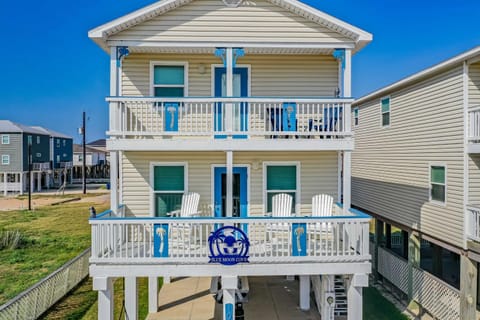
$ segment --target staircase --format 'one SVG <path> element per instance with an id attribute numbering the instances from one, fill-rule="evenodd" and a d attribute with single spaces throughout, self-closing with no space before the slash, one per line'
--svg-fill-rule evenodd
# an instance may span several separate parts
<path id="1" fill-rule="evenodd" d="M 343 277 L 341 276 L 336 275 L 335 278 L 334 282 L 335 298 L 335 312 L 334 310 L 335 319 L 339 320 L 340 319 L 347 319 L 347 296 L 345 287 L 345 283 Z"/>

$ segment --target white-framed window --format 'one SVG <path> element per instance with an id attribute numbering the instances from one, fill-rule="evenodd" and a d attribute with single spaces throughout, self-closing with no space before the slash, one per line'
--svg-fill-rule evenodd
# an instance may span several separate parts
<path id="1" fill-rule="evenodd" d="M 292 196 L 292 213 L 296 213 L 297 209 L 297 205 L 299 198 L 299 193 L 300 182 L 299 184 L 300 167 L 299 163 L 280 163 L 268 162 L 264 164 L 264 207 L 268 213 L 272 211 L 272 199 L 276 194 L 285 193 Z"/>
<path id="2" fill-rule="evenodd" d="M 183 97 L 188 96 L 188 62 L 151 62 L 151 95 L 157 97 Z"/>
<path id="3" fill-rule="evenodd" d="M 32 145 L 33 141 L 32 143 L 32 136 L 30 135 L 27 136 L 27 141 L 29 145 Z"/>
<path id="4" fill-rule="evenodd" d="M 188 191 L 187 185 L 188 183 L 187 179 L 188 171 L 186 163 L 151 163 L 151 183 L 153 203 L 153 214 L 157 217 L 165 217 L 170 212 L 181 209 L 182 196 Z"/>
<path id="5" fill-rule="evenodd" d="M 10 135 L 6 134 L 4 135 L 2 135 L 2 144 L 6 145 L 10 144 Z"/>
<path id="6" fill-rule="evenodd" d="M 386 97 L 381 99 L 381 119 L 382 127 L 386 127 L 390 126 L 390 97 Z"/>
<path id="7" fill-rule="evenodd" d="M 39 144 L 40 144 L 41 139 L 40 136 L 37 136 L 36 139 L 36 143 Z"/>
<path id="8" fill-rule="evenodd" d="M 9 165 L 10 163 L 10 155 L 2 155 L 1 159 L 2 161 L 2 165 Z"/>
<path id="9" fill-rule="evenodd" d="M 431 164 L 429 168 L 430 172 L 429 174 L 430 178 L 430 201 L 435 203 L 446 204 L 447 182 L 447 167 L 443 164 Z"/>
<path id="10" fill-rule="evenodd" d="M 59 148 L 60 148 L 60 140 L 58 137 L 56 140 L 56 147 Z"/>
<path id="11" fill-rule="evenodd" d="M 353 116 L 354 122 L 354 126 L 358 126 L 359 124 L 359 108 L 357 107 L 353 109 Z"/>

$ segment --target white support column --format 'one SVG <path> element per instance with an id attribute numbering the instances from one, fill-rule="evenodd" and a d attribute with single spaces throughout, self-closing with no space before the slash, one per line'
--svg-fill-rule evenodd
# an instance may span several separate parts
<path id="1" fill-rule="evenodd" d="M 321 278 L 321 307 L 321 320 L 334 320 L 335 300 L 334 275 L 322 275 Z"/>
<path id="2" fill-rule="evenodd" d="M 299 302 L 301 311 L 302 310 L 307 311 L 310 309 L 310 276 L 308 275 L 303 275 L 299 276 L 300 281 L 299 282 L 300 290 L 299 299 L 300 297 L 300 302 Z"/>
<path id="3" fill-rule="evenodd" d="M 19 174 L 20 181 L 19 179 L 20 187 L 20 195 L 23 195 L 24 187 L 24 174 L 25 173 L 21 172 Z"/>
<path id="4" fill-rule="evenodd" d="M 110 206 L 112 211 L 116 214 L 118 209 L 119 202 L 118 201 L 118 152 L 110 152 L 110 178 L 111 184 L 110 188 L 111 198 L 111 204 Z"/>
<path id="5" fill-rule="evenodd" d="M 368 287 L 368 276 L 365 274 L 354 274 L 348 283 L 347 298 L 348 299 L 347 303 L 348 305 L 347 310 L 348 320 L 361 320 L 363 312 L 363 297 L 362 299 L 363 291 L 363 287 Z"/>
<path id="6" fill-rule="evenodd" d="M 148 311 L 149 313 L 153 313 L 158 312 L 158 278 L 156 277 L 149 277 L 148 280 Z"/>
<path id="7" fill-rule="evenodd" d="M 351 207 L 351 151 L 344 151 L 343 154 L 343 205 L 344 211 L 346 214 Z"/>
<path id="8" fill-rule="evenodd" d="M 37 190 L 39 193 L 42 189 L 41 180 L 42 176 L 42 172 L 41 171 L 37 173 Z"/>
<path id="9" fill-rule="evenodd" d="M 35 176 L 34 172 L 30 172 L 29 178 L 30 188 L 31 192 L 34 192 L 34 174 Z"/>
<path id="10" fill-rule="evenodd" d="M 4 173 L 3 177 L 4 193 L 5 198 L 7 195 L 7 173 Z"/>
<path id="11" fill-rule="evenodd" d="M 137 320 L 138 316 L 138 299 L 137 278 L 135 277 L 125 277 L 125 320 Z"/>
<path id="12" fill-rule="evenodd" d="M 233 152 L 231 151 L 227 151 L 226 154 L 226 216 L 228 217 L 232 217 L 233 211 Z"/>
<path id="13" fill-rule="evenodd" d="M 337 153 L 337 202 L 341 202 L 342 194 L 342 153 L 343 152 L 339 151 Z"/>
<path id="14" fill-rule="evenodd" d="M 233 48 L 226 48 L 225 60 L 226 62 L 226 97 L 232 97 L 233 95 Z M 225 129 L 229 138 L 231 138 L 231 133 L 233 130 L 233 106 L 230 102 L 230 104 L 225 104 Z"/>
<path id="15" fill-rule="evenodd" d="M 223 320 L 235 320 L 235 297 L 238 284 L 238 278 L 235 276 L 222 276 L 222 281 L 223 303 Z"/>
<path id="16" fill-rule="evenodd" d="M 98 292 L 98 320 L 113 320 L 114 314 L 114 293 L 113 282 L 112 278 L 93 278 L 93 289 Z"/>
<path id="17" fill-rule="evenodd" d="M 351 87 L 351 76 L 352 72 L 351 71 L 352 67 L 351 60 L 352 54 L 351 49 L 345 49 L 345 67 L 343 77 L 343 86 L 344 84 L 343 92 L 343 96 L 348 98 L 352 96 Z"/>

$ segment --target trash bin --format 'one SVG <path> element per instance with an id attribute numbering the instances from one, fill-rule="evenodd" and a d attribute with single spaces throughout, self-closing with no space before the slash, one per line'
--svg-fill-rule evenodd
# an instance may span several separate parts
<path id="1" fill-rule="evenodd" d="M 110 182 L 106 183 L 106 186 L 107 190 L 110 190 L 110 183 L 108 183 Z"/>

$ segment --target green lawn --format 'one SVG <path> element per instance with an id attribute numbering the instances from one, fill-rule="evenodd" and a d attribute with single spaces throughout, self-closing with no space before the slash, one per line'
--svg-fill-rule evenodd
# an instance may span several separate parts
<path id="1" fill-rule="evenodd" d="M 14 211 L 0 212 L 0 231 L 18 230 L 22 236 L 23 240 L 20 247 L 16 249 L 6 249 L 0 250 L 0 304 L 4 303 L 32 285 L 55 270 L 90 246 L 90 227 L 88 223 L 89 211 L 88 209 L 93 203 L 75 203 L 56 206 L 47 206 L 38 208 L 34 211 Z M 96 206 L 97 212 L 107 210 L 106 206 Z"/>
<path id="2" fill-rule="evenodd" d="M 375 288 L 371 287 L 368 287 L 363 289 L 364 306 L 363 315 L 364 320 L 408 320 L 408 317 L 404 315 L 389 301 L 381 295 L 379 291 Z"/>

